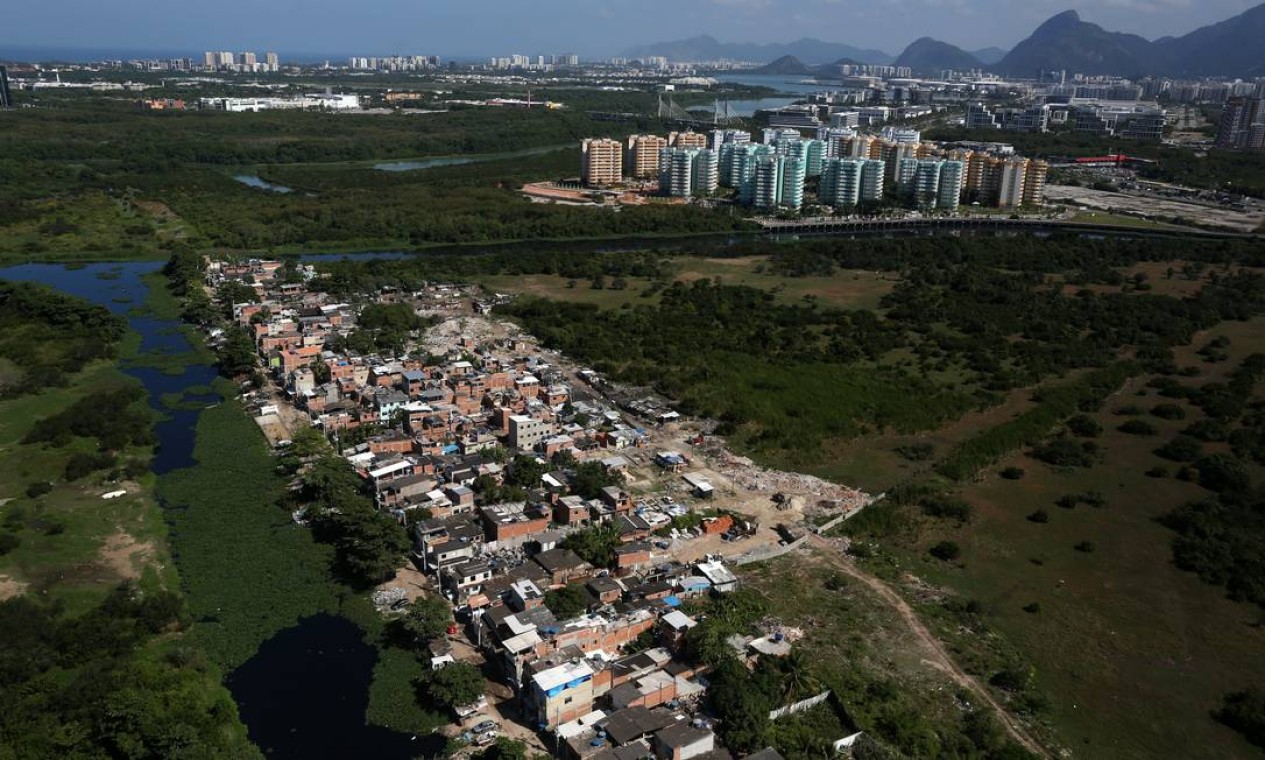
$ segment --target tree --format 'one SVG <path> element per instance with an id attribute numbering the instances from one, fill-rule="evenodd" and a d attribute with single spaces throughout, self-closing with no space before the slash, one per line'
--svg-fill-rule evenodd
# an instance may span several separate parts
<path id="1" fill-rule="evenodd" d="M 821 689 L 821 683 L 814 674 L 812 665 L 804 649 L 796 647 L 781 663 L 783 671 L 783 704 L 789 705 L 819 693 Z"/>
<path id="2" fill-rule="evenodd" d="M 332 533 L 339 566 L 352 583 L 367 586 L 376 584 L 388 579 L 399 569 L 411 544 L 405 529 L 391 517 L 378 511 L 364 500 L 346 504 L 337 511 L 331 511 L 326 519 L 326 530 Z"/>
<path id="3" fill-rule="evenodd" d="M 415 644 L 422 645 L 445 634 L 452 620 L 451 608 L 445 600 L 437 595 L 415 600 L 404 617 L 400 621 L 401 628 L 412 637 Z"/>
<path id="4" fill-rule="evenodd" d="M 596 567 L 606 567 L 612 564 L 615 558 L 615 549 L 620 543 L 618 527 L 612 524 L 587 528 L 570 534 L 562 542 L 561 546 L 574 552 L 583 559 Z"/>
<path id="5" fill-rule="evenodd" d="M 590 597 L 581 584 L 571 584 L 559 589 L 552 590 L 546 593 L 544 600 L 545 606 L 561 620 L 577 617 L 588 609 L 590 602 Z"/>
<path id="6" fill-rule="evenodd" d="M 453 662 L 437 670 L 426 672 L 416 680 L 415 684 L 421 694 L 432 704 L 438 707 L 449 709 L 473 703 L 484 693 L 484 679 L 477 667 L 465 662 Z"/>

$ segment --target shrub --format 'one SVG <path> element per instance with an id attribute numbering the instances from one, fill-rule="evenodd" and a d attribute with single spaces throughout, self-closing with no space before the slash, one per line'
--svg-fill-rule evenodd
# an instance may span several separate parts
<path id="1" fill-rule="evenodd" d="M 0 556 L 6 555 L 17 548 L 21 545 L 21 538 L 14 534 L 5 532 L 0 534 Z"/>
<path id="2" fill-rule="evenodd" d="M 1067 421 L 1067 429 L 1074 435 L 1084 438 L 1095 438 L 1102 434 L 1103 428 L 1098 422 L 1088 415 L 1082 414 L 1074 416 Z"/>
<path id="3" fill-rule="evenodd" d="M 28 498 L 37 498 L 51 492 L 53 488 L 51 483 L 45 481 L 31 482 L 27 487 L 25 493 Z"/>
<path id="4" fill-rule="evenodd" d="M 1010 480 L 1017 480 L 1022 478 L 1025 474 L 1025 470 L 1016 466 L 1011 466 L 1001 470 L 999 474 L 1002 478 Z"/>
<path id="5" fill-rule="evenodd" d="M 909 461 L 914 462 L 921 462 L 931 459 L 934 454 L 934 446 L 929 443 L 919 443 L 915 444 L 907 444 L 895 447 L 895 450 L 900 456 Z"/>
<path id="6" fill-rule="evenodd" d="M 1074 550 L 1084 553 L 1091 553 L 1095 551 L 1096 547 L 1091 541 L 1081 541 L 1074 546 Z"/>
<path id="7" fill-rule="evenodd" d="M 1186 416 L 1185 411 L 1181 406 L 1171 403 L 1165 403 L 1154 406 L 1151 410 L 1151 414 L 1162 419 L 1171 420 L 1182 420 Z"/>
<path id="8" fill-rule="evenodd" d="M 931 556 L 946 562 L 955 560 L 960 556 L 961 550 L 958 544 L 952 541 L 941 541 L 930 548 L 929 552 Z"/>
<path id="9" fill-rule="evenodd" d="M 1265 749 L 1265 690 L 1258 688 L 1251 688 L 1224 696 L 1222 708 L 1213 714 L 1216 719 L 1227 726 L 1239 732 L 1250 742 Z"/>
<path id="10" fill-rule="evenodd" d="M 930 516 L 941 518 L 955 519 L 961 522 L 969 522 L 972 512 L 972 508 L 970 504 L 962 500 L 945 495 L 935 495 L 923 499 L 921 505 L 924 513 Z"/>
<path id="11" fill-rule="evenodd" d="M 1098 451 L 1097 445 L 1089 441 L 1081 443 L 1064 436 L 1060 436 L 1032 449 L 1032 457 L 1057 467 L 1071 467 L 1075 466 L 1088 467 L 1093 465 Z"/>
<path id="12" fill-rule="evenodd" d="M 1023 611 L 1030 614 L 1034 614 L 1039 613 L 1041 609 L 1041 605 L 1037 602 L 1032 602 L 1022 607 Z"/>
<path id="13" fill-rule="evenodd" d="M 1164 478 L 1169 477 L 1169 471 L 1167 467 L 1160 465 L 1146 470 L 1145 475 L 1154 478 Z"/>
<path id="14" fill-rule="evenodd" d="M 1202 447 L 1199 441 L 1189 436 L 1180 435 L 1154 451 L 1157 456 L 1177 462 L 1191 462 L 1199 458 L 1202 452 Z"/>
<path id="15" fill-rule="evenodd" d="M 1131 435 L 1140 436 L 1154 436 L 1158 431 L 1154 425 L 1144 420 L 1138 419 L 1131 419 L 1117 427 L 1118 431 Z"/>

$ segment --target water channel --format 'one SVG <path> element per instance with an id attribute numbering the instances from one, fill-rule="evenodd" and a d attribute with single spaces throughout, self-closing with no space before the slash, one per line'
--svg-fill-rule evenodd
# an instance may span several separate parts
<path id="1" fill-rule="evenodd" d="M 255 655 L 227 676 L 227 683 L 251 738 L 271 758 L 362 757 L 391 760 L 437 754 L 443 738 L 435 736 L 415 736 L 365 724 L 365 713 L 377 651 L 364 641 L 360 628 L 343 617 L 321 614 L 305 618 L 262 643 Z M 43 283 L 65 293 L 88 300 L 127 318 L 131 329 L 141 335 L 140 362 L 123 362 L 121 371 L 144 384 L 151 406 L 163 416 L 156 428 L 158 446 L 151 468 L 158 476 L 197 464 L 193 457 L 197 422 L 202 406 L 222 400 L 207 391 L 217 374 L 213 366 L 194 362 L 178 371 L 144 366 L 144 359 L 189 352 L 191 347 L 179 322 L 141 313 L 149 289 L 142 277 L 161 268 L 161 262 L 95 263 L 72 267 L 49 264 L 27 264 L 0 269 L 0 279 Z M 184 402 L 171 409 L 162 404 L 162 398 L 178 396 Z"/>

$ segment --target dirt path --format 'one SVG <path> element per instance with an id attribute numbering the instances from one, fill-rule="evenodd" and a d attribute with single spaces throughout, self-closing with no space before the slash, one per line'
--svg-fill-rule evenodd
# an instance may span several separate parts
<path id="1" fill-rule="evenodd" d="M 958 666 L 935 635 L 923 624 L 912 607 L 883 581 L 865 572 L 839 554 L 837 548 L 821 537 L 814 534 L 809 537 L 810 543 L 823 550 L 822 556 L 834 566 L 847 575 L 863 583 L 894 609 L 911 629 L 926 651 L 926 662 L 944 673 L 961 686 L 971 691 L 991 707 L 1010 736 L 1023 747 L 1039 757 L 1049 758 L 1050 754 L 1036 741 L 1027 732 L 1014 716 L 976 679 Z"/>

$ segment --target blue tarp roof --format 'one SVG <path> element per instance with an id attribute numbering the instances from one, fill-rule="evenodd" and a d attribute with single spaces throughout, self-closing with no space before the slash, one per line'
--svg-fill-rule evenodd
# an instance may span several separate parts
<path id="1" fill-rule="evenodd" d="M 681 600 L 677 596 L 673 595 L 663 599 L 664 603 L 671 607 L 677 607 L 681 605 Z"/>

